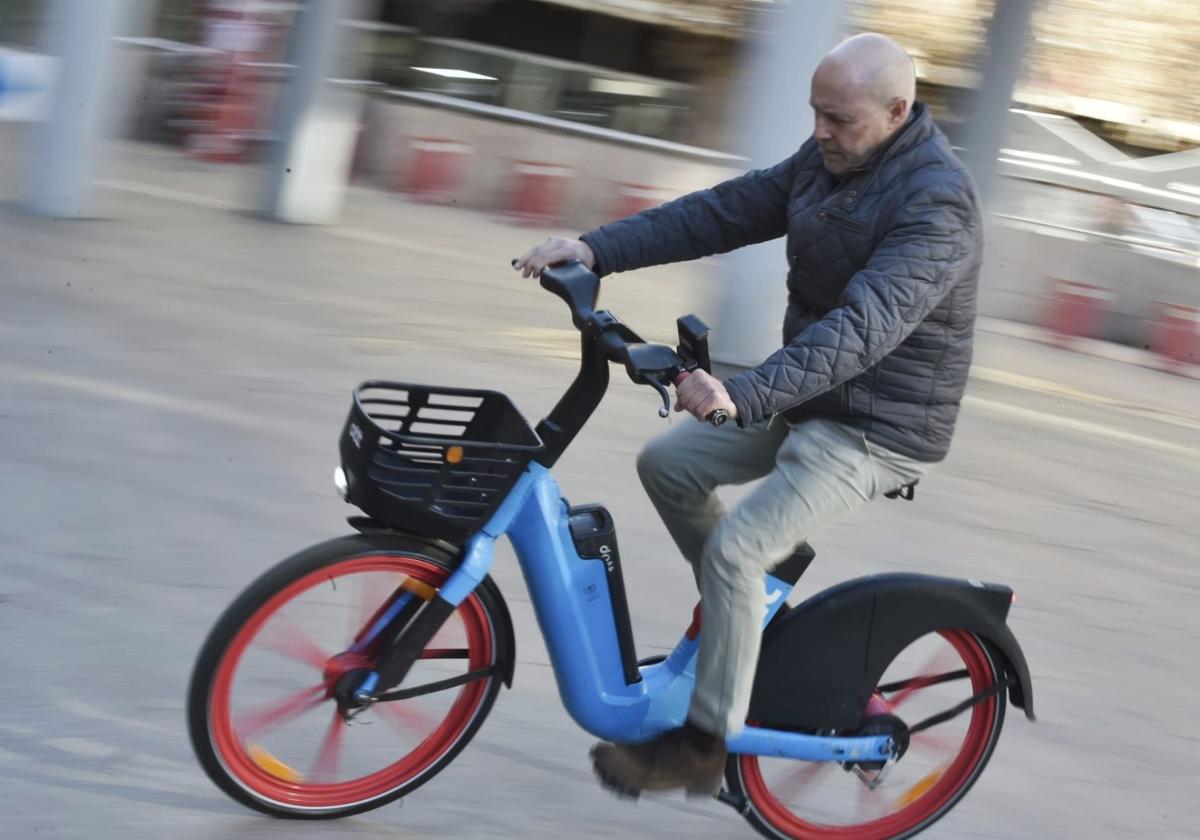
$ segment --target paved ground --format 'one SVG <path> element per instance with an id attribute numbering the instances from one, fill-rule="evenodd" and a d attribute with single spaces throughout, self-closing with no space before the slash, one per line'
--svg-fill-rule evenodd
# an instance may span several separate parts
<path id="1" fill-rule="evenodd" d="M 412 205 L 395 196 L 357 189 L 338 229 L 293 228 L 264 223 L 243 214 L 251 171 L 210 167 L 149 147 L 123 146 L 102 190 L 99 219 L 69 222 L 31 219 L 6 206 L 0 219 L 0 640 L 0 834 L 11 838 L 524 837 L 750 837 L 750 830 L 726 808 L 671 799 L 621 804 L 596 789 L 584 757 L 590 741 L 562 712 L 516 563 L 505 550 L 495 571 L 518 625 L 518 677 L 466 754 L 406 804 L 334 824 L 287 824 L 255 816 L 220 795 L 192 760 L 183 724 L 184 690 L 195 651 L 220 610 L 259 571 L 295 549 L 347 530 L 328 479 L 351 386 L 374 376 L 506 389 L 533 419 L 547 411 L 573 374 L 575 343 L 562 304 L 505 269 L 507 259 L 546 232 L 516 229 L 486 216 Z M 856 574 L 906 569 L 1005 581 L 1020 594 L 1010 622 L 1031 660 L 1040 723 L 1012 716 L 991 766 L 965 803 L 926 836 L 996 838 L 1185 837 L 1200 820 L 1195 778 L 1200 519 L 1200 383 L 983 331 L 970 394 L 952 456 L 925 482 L 916 503 L 880 503 L 816 538 L 819 559 L 794 599 Z M 665 651 L 685 625 L 694 596 L 685 570 L 636 486 L 632 457 L 645 437 L 662 428 L 653 393 L 615 379 L 611 395 L 557 472 L 572 502 L 605 501 L 618 521 L 640 653 Z M 606 282 L 604 303 L 648 336 L 669 340 L 675 314 L 693 310 L 710 319 L 719 262 L 697 267 L 652 270 Z M 0 146 L 0 190 L 10 199 L 19 167 L 12 146 Z"/>

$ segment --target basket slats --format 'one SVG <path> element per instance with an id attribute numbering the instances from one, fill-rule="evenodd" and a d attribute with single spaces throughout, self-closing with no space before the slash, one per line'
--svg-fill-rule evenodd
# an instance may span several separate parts
<path id="1" fill-rule="evenodd" d="M 542 447 L 536 435 L 506 396 L 497 392 L 439 388 L 388 382 L 368 382 L 358 388 L 341 440 L 343 466 L 350 478 L 350 500 L 371 516 L 391 526 L 448 540 L 461 540 L 483 526 Z M 447 449 L 455 447 L 454 462 L 447 461 Z"/>

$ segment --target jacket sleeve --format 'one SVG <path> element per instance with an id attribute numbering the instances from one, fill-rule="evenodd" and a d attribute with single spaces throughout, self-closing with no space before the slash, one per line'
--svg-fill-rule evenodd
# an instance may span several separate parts
<path id="1" fill-rule="evenodd" d="M 907 202 L 863 269 L 852 275 L 836 307 L 798 334 L 795 339 L 755 367 L 732 376 L 724 383 L 738 411 L 738 423 L 743 426 L 761 421 L 842 384 L 870 368 L 899 345 L 940 302 L 964 273 L 965 266 L 977 258 L 978 223 L 972 198 L 959 184 L 941 183 L 917 194 Z"/>
<path id="2" fill-rule="evenodd" d="M 781 237 L 787 230 L 787 205 L 800 152 L 770 168 L 752 171 L 708 189 L 694 192 L 660 206 L 597 228 L 579 237 L 591 248 L 596 258 L 595 271 L 599 276 L 649 266 L 694 259 Z"/>

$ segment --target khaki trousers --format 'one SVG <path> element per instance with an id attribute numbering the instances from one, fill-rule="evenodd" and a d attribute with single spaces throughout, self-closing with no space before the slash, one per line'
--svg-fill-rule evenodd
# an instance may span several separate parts
<path id="1" fill-rule="evenodd" d="M 642 483 L 684 557 L 692 564 L 701 594 L 702 628 L 695 687 L 688 716 L 694 724 L 718 735 L 741 730 L 748 710 L 761 639 L 765 573 L 838 517 L 923 475 L 933 465 L 912 460 L 867 441 L 856 428 L 825 419 L 811 419 L 792 425 L 777 417 L 774 422 L 743 429 L 731 423 L 718 428 L 689 419 L 649 442 L 639 456 L 637 466 Z M 728 513 L 714 491 L 720 485 L 746 483 L 763 477 L 767 479 Z"/>

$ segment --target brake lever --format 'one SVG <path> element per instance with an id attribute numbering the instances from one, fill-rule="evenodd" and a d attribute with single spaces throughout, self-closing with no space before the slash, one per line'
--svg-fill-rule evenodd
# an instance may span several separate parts
<path id="1" fill-rule="evenodd" d="M 663 401 L 663 407 L 659 409 L 658 414 L 661 418 L 667 418 L 670 414 L 670 395 L 665 385 L 661 383 L 658 379 L 648 376 L 647 381 L 657 390 Z"/>

